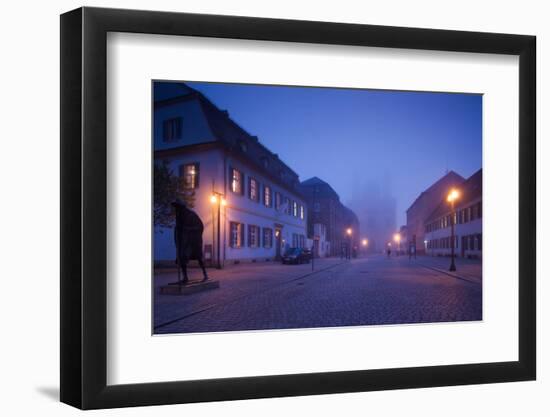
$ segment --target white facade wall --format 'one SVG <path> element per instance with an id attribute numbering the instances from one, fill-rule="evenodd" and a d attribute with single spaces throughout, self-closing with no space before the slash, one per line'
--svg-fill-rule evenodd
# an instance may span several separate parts
<path id="1" fill-rule="evenodd" d="M 477 235 L 482 235 L 482 218 L 477 218 L 468 222 L 455 224 L 455 236 L 457 236 L 455 244 L 455 256 L 460 257 L 482 257 L 482 250 L 474 249 L 470 249 L 470 245 L 464 246 L 462 237 L 466 236 Z M 433 256 L 451 256 L 451 248 L 436 247 L 432 244 L 429 248 L 428 242 L 451 236 L 451 228 L 449 225 L 448 227 L 435 230 L 425 233 L 425 240 L 424 244 L 426 248 L 426 254 Z M 470 206 L 480 201 L 479 199 L 466 205 L 456 209 L 457 212 L 463 208 Z"/>
<path id="2" fill-rule="evenodd" d="M 242 260 L 259 260 L 274 259 L 276 255 L 276 241 L 275 230 L 276 226 L 281 226 L 281 255 L 287 247 L 293 246 L 293 234 L 301 236 L 305 245 L 307 234 L 307 211 L 305 201 L 299 197 L 274 183 L 263 174 L 237 159 L 227 158 L 226 162 L 228 178 L 226 188 L 226 198 L 227 204 L 225 212 L 226 217 L 227 239 L 225 247 L 225 259 L 229 261 Z M 264 248 L 260 234 L 260 247 L 249 247 L 248 242 L 248 225 L 259 226 L 261 235 L 263 227 L 273 229 L 273 244 L 271 248 Z M 229 243 L 229 222 L 238 222 L 246 225 L 245 238 L 245 246 L 238 248 L 231 247 Z M 289 199 L 297 202 L 298 210 L 297 216 L 275 209 L 275 195 L 276 191 Z M 244 174 L 244 185 L 245 191 L 243 196 L 231 191 L 231 168 L 237 169 Z M 258 202 L 249 198 L 249 177 L 254 178 L 259 184 L 260 198 Z M 265 185 L 271 187 L 272 202 L 271 207 L 266 207 L 263 202 L 263 189 Z M 303 220 L 300 216 L 300 205 L 304 208 Z"/>
<path id="3" fill-rule="evenodd" d="M 213 190 L 223 192 L 224 185 L 223 180 L 224 176 L 223 167 L 223 154 L 221 150 L 215 149 L 205 151 L 201 151 L 190 153 L 183 153 L 176 156 L 159 158 L 169 162 L 169 166 L 177 176 L 181 165 L 199 163 L 199 186 L 194 191 L 194 207 L 191 208 L 199 215 L 204 225 L 203 245 L 212 244 L 215 230 L 212 223 L 216 221 L 216 209 L 210 201 Z M 168 261 L 176 259 L 175 248 L 172 228 L 160 228 L 156 227 L 154 237 L 154 257 L 155 261 Z"/>
<path id="4" fill-rule="evenodd" d="M 317 241 L 316 256 L 321 257 L 328 257 L 330 254 L 330 242 L 327 241 L 327 233 L 326 225 L 321 223 L 317 223 L 313 225 L 314 234 L 314 238 L 311 242 L 310 246 L 314 245 L 313 241 Z"/>
<path id="5" fill-rule="evenodd" d="M 229 157 L 220 149 L 212 149 L 204 151 L 186 152 L 175 156 L 158 158 L 168 161 L 171 168 L 178 174 L 181 164 L 199 163 L 199 187 L 195 190 L 194 209 L 204 223 L 203 244 L 205 249 L 210 244 L 213 259 L 217 259 L 217 205 L 209 201 L 214 191 L 225 196 L 226 205 L 221 207 L 220 232 L 220 246 L 221 258 L 224 262 L 273 260 L 276 255 L 276 246 L 275 227 L 281 227 L 281 253 L 293 244 L 293 235 L 303 236 L 303 242 L 306 243 L 307 214 L 306 203 L 298 196 L 275 184 L 259 171 L 240 161 Z M 175 257 L 175 249 L 172 229 L 162 228 L 155 228 L 154 245 L 155 262 L 172 261 Z M 275 209 L 275 192 L 279 192 L 285 197 L 297 202 L 298 216 Z M 244 245 L 238 248 L 230 246 L 230 222 L 236 222 L 244 225 Z M 233 193 L 231 189 L 231 168 L 239 170 L 244 175 L 244 195 Z M 248 177 L 253 177 L 259 184 L 260 202 L 249 199 Z M 260 227 L 258 247 L 249 247 L 248 230 L 249 224 Z M 273 233 L 272 246 L 268 248 L 263 247 L 263 228 L 271 228 Z M 266 207 L 263 203 L 263 188 L 266 184 L 271 187 L 272 201 L 271 207 Z M 300 207 L 304 207 L 304 217 L 300 217 Z"/>

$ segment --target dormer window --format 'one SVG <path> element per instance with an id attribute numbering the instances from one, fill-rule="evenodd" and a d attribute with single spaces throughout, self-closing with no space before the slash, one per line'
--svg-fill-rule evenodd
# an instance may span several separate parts
<path id="1" fill-rule="evenodd" d="M 264 155 L 261 159 L 262 166 L 265 168 L 268 168 L 269 164 L 269 159 L 265 156 Z"/>
<path id="2" fill-rule="evenodd" d="M 163 123 L 163 142 L 173 142 L 181 139 L 182 135 L 182 118 L 177 116 L 176 118 L 166 119 Z"/>

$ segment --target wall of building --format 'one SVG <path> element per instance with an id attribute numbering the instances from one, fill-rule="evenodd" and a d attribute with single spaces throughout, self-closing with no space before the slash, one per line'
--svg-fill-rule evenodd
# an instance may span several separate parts
<path id="1" fill-rule="evenodd" d="M 214 226 L 216 211 L 214 206 L 210 201 L 213 191 L 223 192 L 224 186 L 224 162 L 223 152 L 219 149 L 213 149 L 204 151 L 181 152 L 176 155 L 170 156 L 165 156 L 159 159 L 167 162 L 170 169 L 176 174 L 178 174 L 182 165 L 189 164 L 199 164 L 199 182 L 198 187 L 193 190 L 192 205 L 191 209 L 195 211 L 199 216 L 204 224 L 203 241 L 204 245 L 213 245 Z M 155 262 L 172 262 L 175 258 L 175 248 L 172 228 L 167 228 L 155 227 L 153 244 Z"/>
<path id="2" fill-rule="evenodd" d="M 478 217 L 463 223 L 456 222 L 455 227 L 455 256 L 460 257 L 469 257 L 482 258 L 482 217 Z M 449 222 L 448 226 L 430 231 L 425 234 L 424 246 L 426 249 L 426 254 L 433 256 L 450 256 L 452 250 L 449 244 L 442 245 L 441 239 L 451 238 L 451 227 Z M 457 213 L 464 208 L 474 205 L 481 201 L 479 198 L 455 209 Z M 464 242 L 464 239 L 469 239 L 468 242 Z"/>
<path id="3" fill-rule="evenodd" d="M 173 103 L 169 105 L 155 108 L 155 122 L 153 127 L 154 141 L 154 150 L 163 150 L 182 146 L 215 141 L 215 138 L 203 114 L 199 101 L 195 99 L 191 99 Z M 163 121 L 178 117 L 182 118 L 181 126 L 182 132 L 181 139 L 168 142 L 163 140 Z"/>
<path id="4" fill-rule="evenodd" d="M 305 201 L 297 194 L 275 183 L 259 170 L 254 168 L 238 159 L 229 157 L 226 162 L 228 177 L 226 188 L 226 220 L 225 224 L 227 239 L 225 247 L 225 259 L 229 261 L 242 260 L 257 260 L 274 259 L 276 254 L 276 247 L 275 226 L 281 227 L 281 254 L 287 248 L 293 245 L 293 235 L 301 236 L 301 246 L 305 246 L 307 235 L 307 209 Z M 229 245 L 229 222 L 238 222 L 247 226 L 254 225 L 263 228 L 271 228 L 273 232 L 273 246 L 269 248 L 248 246 L 248 230 L 245 231 L 245 247 L 235 248 Z M 232 192 L 230 168 L 238 169 L 244 176 L 244 195 Z M 255 201 L 249 197 L 249 177 L 253 178 L 259 183 L 260 201 Z M 263 200 L 264 195 L 263 190 L 266 185 L 271 188 L 271 206 L 267 207 Z M 275 205 L 275 193 L 281 193 L 283 206 L 276 210 Z M 289 214 L 284 212 L 284 198 L 289 198 L 291 205 Z M 292 211 L 292 202 L 297 204 L 297 216 Z M 301 207 L 303 207 L 303 218 L 301 218 Z"/>
<path id="5" fill-rule="evenodd" d="M 416 246 L 417 253 L 421 254 L 425 253 L 425 246 L 424 241 L 427 240 L 425 236 L 425 223 L 428 218 L 440 203 L 451 188 L 463 183 L 464 179 L 452 171 L 439 180 L 418 197 L 416 201 L 411 205 L 407 211 L 407 224 L 406 224 L 409 242 Z"/>
<path id="6" fill-rule="evenodd" d="M 217 260 L 217 223 L 217 205 L 210 201 L 213 191 L 223 194 L 226 204 L 220 208 L 220 245 L 221 259 L 228 262 L 243 261 L 257 261 L 274 260 L 276 252 L 275 226 L 281 227 L 281 254 L 287 248 L 294 245 L 306 246 L 307 209 L 305 201 L 298 195 L 276 184 L 256 169 L 238 159 L 229 157 L 220 148 L 202 151 L 184 152 L 172 157 L 163 157 L 174 171 L 178 172 L 181 165 L 191 163 L 199 163 L 199 186 L 195 191 L 193 210 L 198 214 L 204 224 L 203 242 L 206 259 Z M 157 228 L 154 237 L 154 254 L 156 263 L 171 263 L 175 258 L 175 250 L 172 228 Z M 244 225 L 244 244 L 240 247 L 232 247 L 230 243 L 230 222 L 235 222 Z M 275 208 L 275 192 L 297 203 L 297 217 L 292 211 L 288 214 Z M 231 168 L 239 170 L 243 175 L 244 194 L 234 193 L 231 188 Z M 252 200 L 249 196 L 249 180 L 250 176 L 258 182 L 260 195 L 259 201 Z M 260 227 L 257 246 L 249 246 L 248 229 L 250 225 Z M 263 247 L 263 228 L 271 228 L 273 236 L 271 247 Z M 265 207 L 263 199 L 263 189 L 266 185 L 271 187 L 272 197 L 271 207 Z M 301 207 L 303 207 L 303 218 L 301 218 Z"/>

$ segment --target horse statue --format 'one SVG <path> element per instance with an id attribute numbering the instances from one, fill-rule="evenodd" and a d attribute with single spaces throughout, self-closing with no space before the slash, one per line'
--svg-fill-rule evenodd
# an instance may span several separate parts
<path id="1" fill-rule="evenodd" d="M 183 200 L 178 198 L 171 204 L 175 208 L 176 216 L 176 222 L 174 230 L 174 238 L 176 249 L 176 261 L 178 265 L 178 283 L 185 284 L 189 281 L 187 271 L 187 264 L 189 260 L 197 260 L 203 272 L 203 282 L 209 279 L 204 265 L 202 247 L 203 249 L 203 242 L 202 237 L 204 226 L 199 216 L 193 210 L 189 209 Z M 183 280 L 179 279 L 180 268 L 183 275 Z"/>

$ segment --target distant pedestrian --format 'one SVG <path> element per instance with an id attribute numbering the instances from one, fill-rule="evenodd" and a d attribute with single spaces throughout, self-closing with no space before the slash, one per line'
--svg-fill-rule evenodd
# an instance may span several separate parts
<path id="1" fill-rule="evenodd" d="M 387 255 L 389 259 L 391 256 L 391 250 L 389 247 L 387 250 Z"/>

